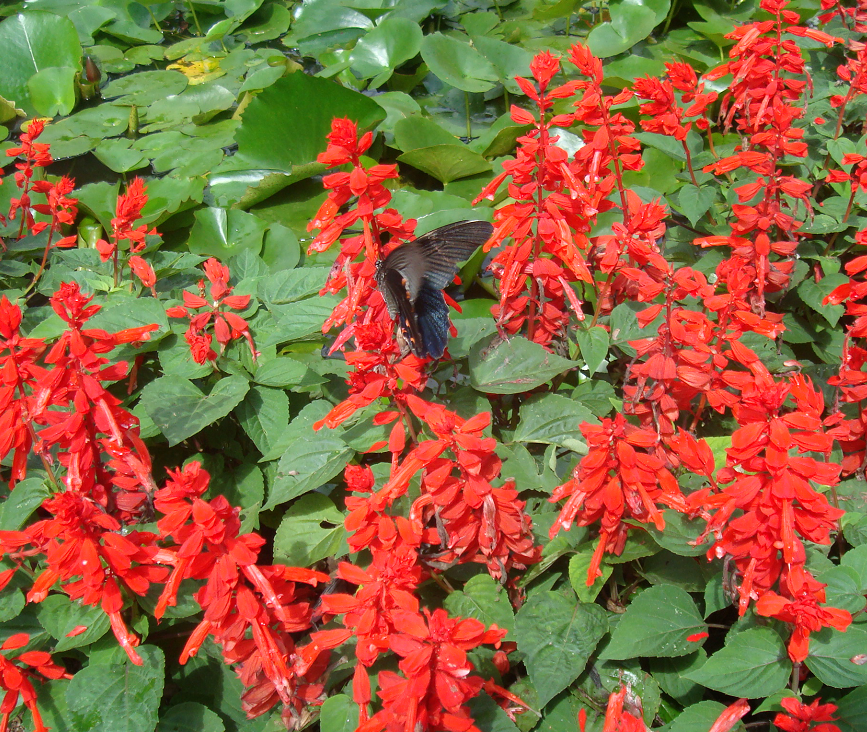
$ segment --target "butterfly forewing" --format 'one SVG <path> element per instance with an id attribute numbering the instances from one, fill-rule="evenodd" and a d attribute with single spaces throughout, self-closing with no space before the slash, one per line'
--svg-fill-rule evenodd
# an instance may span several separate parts
<path id="1" fill-rule="evenodd" d="M 383 261 L 377 264 L 377 283 L 384 297 L 390 316 L 398 318 L 402 334 L 415 355 L 441 357 L 447 343 L 448 333 L 448 309 L 442 291 L 455 277 L 458 263 L 465 260 L 490 237 L 494 227 L 488 222 L 474 221 L 445 225 L 393 250 Z"/>

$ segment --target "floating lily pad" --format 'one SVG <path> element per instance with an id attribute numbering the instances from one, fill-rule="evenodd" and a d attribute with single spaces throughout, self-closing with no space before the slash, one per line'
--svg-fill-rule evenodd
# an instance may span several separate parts
<path id="1" fill-rule="evenodd" d="M 484 92 L 490 90 L 499 79 L 496 69 L 478 50 L 466 43 L 440 33 L 426 35 L 422 44 L 421 53 L 424 60 L 432 72 L 446 84 L 466 92 Z"/>

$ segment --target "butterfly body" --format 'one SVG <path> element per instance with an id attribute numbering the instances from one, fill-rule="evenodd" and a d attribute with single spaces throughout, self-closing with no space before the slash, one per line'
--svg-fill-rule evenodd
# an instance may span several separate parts
<path id="1" fill-rule="evenodd" d="M 455 277 L 458 263 L 465 260 L 490 237 L 493 227 L 489 222 L 471 221 L 443 226 L 393 250 L 385 259 L 377 262 L 376 280 L 385 300 L 390 316 L 398 319 L 401 334 L 414 354 L 421 357 L 441 358 L 447 344 L 449 323 L 449 311 L 442 291 Z"/>

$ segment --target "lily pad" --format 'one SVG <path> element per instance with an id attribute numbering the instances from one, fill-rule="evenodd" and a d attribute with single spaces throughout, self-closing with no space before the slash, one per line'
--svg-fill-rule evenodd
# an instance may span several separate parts
<path id="1" fill-rule="evenodd" d="M 421 148 L 405 153 L 397 158 L 398 162 L 404 163 L 423 171 L 443 183 L 489 171 L 491 164 L 480 155 L 459 144 L 451 145 L 444 144 Z"/>
<path id="2" fill-rule="evenodd" d="M 362 79 L 371 79 L 369 87 L 374 90 L 389 80 L 396 67 L 416 56 L 420 52 L 423 34 L 418 24 L 407 19 L 386 17 L 376 27 L 359 40 L 348 57 L 354 74 Z"/>
<path id="3" fill-rule="evenodd" d="M 484 92 L 490 90 L 499 79 L 496 69 L 480 52 L 471 46 L 452 37 L 439 33 L 434 33 L 424 37 L 421 48 L 422 57 L 431 71 L 446 84 L 466 92 Z"/>

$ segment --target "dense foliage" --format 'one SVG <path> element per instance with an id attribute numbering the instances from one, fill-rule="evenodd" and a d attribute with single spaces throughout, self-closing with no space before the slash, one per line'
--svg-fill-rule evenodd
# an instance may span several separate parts
<path id="1" fill-rule="evenodd" d="M 3 7 L 0 117 L 8 162 L 0 190 L 0 456 L 4 483 L 0 517 L 0 730 L 269 732 L 317 727 L 324 732 L 531 732 L 769 729 L 853 732 L 867 728 L 867 303 L 867 45 L 867 9 L 835 2 L 656 0 L 581 5 L 576 0 L 455 3 L 444 0 L 238 0 L 167 2 L 37 0 Z M 378 262 L 417 236 L 455 221 L 491 220 L 494 232 L 446 291 L 454 325 L 443 360 L 412 354 L 377 285 Z"/>

